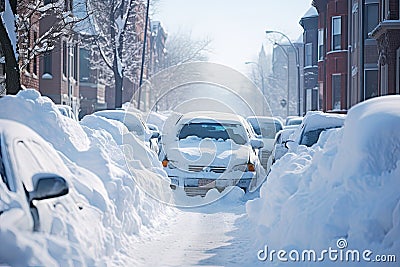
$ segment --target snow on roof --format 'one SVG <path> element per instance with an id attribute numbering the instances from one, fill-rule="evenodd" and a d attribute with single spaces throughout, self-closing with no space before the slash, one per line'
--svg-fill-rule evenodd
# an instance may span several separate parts
<path id="1" fill-rule="evenodd" d="M 308 11 L 303 15 L 302 19 L 305 18 L 317 17 L 318 15 L 318 13 L 315 7 L 311 6 L 313 7 L 310 7 Z"/>
<path id="2" fill-rule="evenodd" d="M 182 124 L 189 122 L 207 121 L 214 122 L 235 123 L 240 123 L 244 120 L 240 115 L 228 113 L 213 112 L 209 112 L 206 111 L 202 112 L 190 112 L 185 114 L 180 118 L 179 123 Z"/>
<path id="3" fill-rule="evenodd" d="M 339 127 L 343 126 L 346 115 L 340 114 L 326 113 L 319 111 L 312 111 L 307 113 L 303 120 L 302 125 L 304 124 L 307 131 L 308 131 L 320 128 L 328 128 Z"/>
<path id="4" fill-rule="evenodd" d="M 351 158 L 356 159 L 351 164 L 363 166 L 362 171 L 370 174 L 375 173 L 379 174 L 388 170 L 394 169 L 400 160 L 400 151 L 399 147 L 400 141 L 400 106 L 400 95 L 394 95 L 392 96 L 376 97 L 361 103 L 350 109 L 347 116 L 343 133 L 343 138 L 345 141 L 341 147 L 341 155 L 347 158 Z M 341 165 L 349 164 L 349 162 L 340 162 Z"/>

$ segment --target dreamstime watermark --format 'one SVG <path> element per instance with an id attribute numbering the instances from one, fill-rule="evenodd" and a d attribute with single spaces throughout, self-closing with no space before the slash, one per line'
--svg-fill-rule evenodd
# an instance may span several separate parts
<path id="1" fill-rule="evenodd" d="M 339 238 L 336 243 L 336 248 L 328 247 L 330 248 L 317 251 L 312 249 L 299 251 L 295 249 L 289 251 L 281 249 L 282 250 L 270 250 L 266 244 L 263 250 L 257 251 L 257 257 L 259 261 L 267 261 L 271 262 L 275 261 L 284 262 L 322 262 L 326 261 L 337 262 L 382 262 L 380 263 L 396 262 L 396 255 L 375 255 L 372 251 L 367 249 L 362 251 L 355 249 L 347 249 L 348 245 L 346 238 Z"/>

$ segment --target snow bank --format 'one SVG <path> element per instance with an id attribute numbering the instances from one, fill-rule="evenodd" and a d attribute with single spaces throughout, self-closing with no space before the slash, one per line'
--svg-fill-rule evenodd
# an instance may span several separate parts
<path id="1" fill-rule="evenodd" d="M 370 100 L 353 107 L 349 112 L 342 129 L 333 129 L 321 134 L 319 142 L 310 148 L 299 146 L 295 152 L 289 152 L 273 165 L 267 182 L 261 187 L 260 198 L 248 202 L 246 207 L 249 218 L 257 227 L 255 237 L 257 245 L 254 249 L 255 257 L 258 250 L 264 250 L 266 245 L 270 250 L 300 251 L 313 249 L 319 258 L 322 250 L 332 248 L 340 251 L 357 250 L 361 253 L 366 250 L 373 251 L 370 257 L 373 261 L 377 255 L 395 255 L 398 262 L 400 258 L 400 192 L 400 134 L 400 96 L 387 96 Z M 361 257 L 360 261 L 340 262 L 347 265 L 365 266 L 366 262 Z M 324 266 L 337 265 L 340 260 L 332 261 L 326 256 L 323 262 Z M 297 266 L 316 266 L 306 261 L 293 263 Z M 277 259 L 275 254 L 274 264 L 283 266 L 288 264 Z M 397 263 L 377 263 L 377 266 L 397 266 Z M 338 239 L 347 246 L 344 248 L 337 244 Z M 270 256 L 266 261 L 271 261 Z"/>
<path id="2" fill-rule="evenodd" d="M 173 200 L 165 174 L 155 154 L 150 150 L 136 137 L 128 132 L 123 124 L 95 116 L 89 116 L 83 120 L 81 125 L 77 122 L 62 115 L 51 100 L 42 96 L 35 90 L 20 91 L 16 96 L 6 96 L 0 100 L 0 118 L 10 119 L 27 125 L 38 133 L 58 151 L 71 174 L 67 178 L 71 188 L 69 195 L 74 195 L 80 198 L 83 204 L 87 204 L 90 209 L 83 209 L 83 213 L 72 214 L 61 208 L 53 218 L 47 218 L 55 229 L 51 234 L 20 231 L 14 227 L 0 227 L 0 238 L 2 242 L 2 249 L 0 253 L 0 263 L 15 265 L 80 265 L 119 264 L 130 265 L 129 248 L 140 234 L 148 228 L 158 227 L 165 219 L 166 214 L 172 211 L 163 202 L 171 203 Z"/>

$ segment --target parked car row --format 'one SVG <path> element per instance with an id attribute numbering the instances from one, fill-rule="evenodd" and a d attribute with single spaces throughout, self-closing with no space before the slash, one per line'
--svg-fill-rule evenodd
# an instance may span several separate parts
<path id="1" fill-rule="evenodd" d="M 168 132 L 163 135 L 160 156 L 165 170 L 171 180 L 171 189 L 182 187 L 188 196 L 199 195 L 204 196 L 209 189 L 216 188 L 221 191 L 230 186 L 237 186 L 247 191 L 253 191 L 261 180 L 265 178 L 263 170 L 258 157 L 259 151 L 264 145 L 262 140 L 258 138 L 249 124 L 243 117 L 233 114 L 210 112 L 192 112 L 180 116 L 167 127 Z"/>
<path id="2" fill-rule="evenodd" d="M 51 232 L 52 222 L 48 219 L 54 217 L 54 212 L 62 202 L 63 209 L 67 209 L 69 214 L 76 213 L 81 213 L 81 218 L 85 218 L 83 213 L 90 209 L 90 205 L 83 206 L 84 201 L 81 198 L 77 199 L 70 194 L 69 186 L 67 181 L 71 174 L 54 148 L 35 132 L 28 127 L 15 121 L 0 119 L 0 178 L 0 225 L 13 225 L 21 230 Z M 6 199 L 12 200 L 11 202 Z"/>
<path id="3" fill-rule="evenodd" d="M 269 173 L 272 165 L 279 159 L 292 147 L 294 148 L 299 145 L 303 145 L 310 147 L 318 142 L 319 137 L 322 132 L 329 129 L 342 127 L 345 119 L 345 114 L 327 113 L 319 111 L 311 111 L 306 114 L 304 118 L 300 117 L 291 117 L 286 120 L 286 125 L 283 130 L 279 131 L 275 136 L 274 147 L 267 164 L 267 172 Z"/>

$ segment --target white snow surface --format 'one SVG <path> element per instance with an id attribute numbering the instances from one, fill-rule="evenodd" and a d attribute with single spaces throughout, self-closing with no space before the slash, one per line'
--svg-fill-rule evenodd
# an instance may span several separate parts
<path id="1" fill-rule="evenodd" d="M 260 189 L 260 198 L 247 202 L 246 207 L 249 218 L 255 226 L 254 237 L 257 244 L 253 251 L 261 250 L 268 246 L 269 250 L 284 250 L 288 252 L 294 249 L 299 251 L 312 249 L 316 251 L 318 256 L 322 250 L 331 248 L 338 249 L 336 242 L 341 238 L 346 239 L 348 245 L 346 249 L 363 251 L 367 249 L 372 251 L 372 260 L 377 255 L 396 255 L 397 263 L 381 263 L 375 262 L 376 266 L 397 266 L 400 259 L 400 151 L 400 96 L 388 96 L 372 99 L 357 105 L 349 111 L 343 128 L 329 130 L 322 133 L 319 142 L 310 148 L 298 146 L 296 151 L 290 151 L 274 164 L 267 181 Z M 375 266 L 374 263 L 362 261 L 358 262 L 334 262 L 325 257 L 324 262 L 291 262 L 296 266 L 333 266 L 339 264 L 347 266 Z M 286 266 L 289 262 L 280 262 L 275 258 L 272 263 L 269 257 L 264 264 L 270 263 L 274 266 Z"/>
<path id="2" fill-rule="evenodd" d="M 38 265 L 49 266 L 62 265 L 122 265 L 129 266 L 132 261 L 131 246 L 139 241 L 142 234 L 162 226 L 169 214 L 175 211 L 161 202 L 173 202 L 166 176 L 155 155 L 136 137 L 129 133 L 124 124 L 94 116 L 89 116 L 80 123 L 61 115 L 54 103 L 34 90 L 20 91 L 16 96 L 7 96 L 0 99 L 0 118 L 12 120 L 25 124 L 38 133 L 58 151 L 70 173 L 69 177 L 65 177 L 70 185 L 70 194 L 79 196 L 83 203 L 90 205 L 90 209 L 80 217 L 62 210 L 52 218 L 46 218 L 46 223 L 53 224 L 52 233 L 22 231 L 11 224 L 1 225 L 0 230 L 1 249 L 0 254 L 0 264 L 25 266 Z M 15 206 L 15 200 L 11 198 L 2 198 L 1 204 Z"/>
<path id="3" fill-rule="evenodd" d="M 0 265 L 23 266 L 191 266 L 195 265 L 220 266 L 349 266 L 376 266 L 371 262 L 333 262 L 326 258 L 324 262 L 282 262 L 277 260 L 262 262 L 257 259 L 257 252 L 267 246 L 271 250 L 314 250 L 319 252 L 330 247 L 337 249 L 336 243 L 339 238 L 346 238 L 348 249 L 371 250 L 376 255 L 396 255 L 397 263 L 376 263 L 377 266 L 398 266 L 400 246 L 400 134 L 400 96 L 390 96 L 371 99 L 352 108 L 347 115 L 343 128 L 323 131 L 317 144 L 311 147 L 299 146 L 287 153 L 273 165 L 267 181 L 260 189 L 259 198 L 256 192 L 245 195 L 241 188 L 229 187 L 221 194 L 215 189 L 209 191 L 205 197 L 187 197 L 183 190 L 170 191 L 169 180 L 155 154 L 136 136 L 130 133 L 123 123 L 93 115 L 85 116 L 81 122 L 62 116 L 52 101 L 33 90 L 25 90 L 14 96 L 0 98 L 0 118 L 15 120 L 29 126 L 52 145 L 66 165 L 72 200 L 80 199 L 79 205 L 90 206 L 83 213 L 57 209 L 54 217 L 46 218 L 46 223 L 53 225 L 51 233 L 22 231 L 12 222 L 0 222 Z M 6 188 L 0 187 L 0 205 L 14 207 L 16 221 L 20 215 L 17 200 L 10 194 L 4 194 Z M 165 204 L 184 203 L 187 208 L 178 210 Z M 151 122 L 162 125 L 165 118 L 155 115 Z M 197 159 L 198 155 L 190 153 L 189 158 Z"/>

